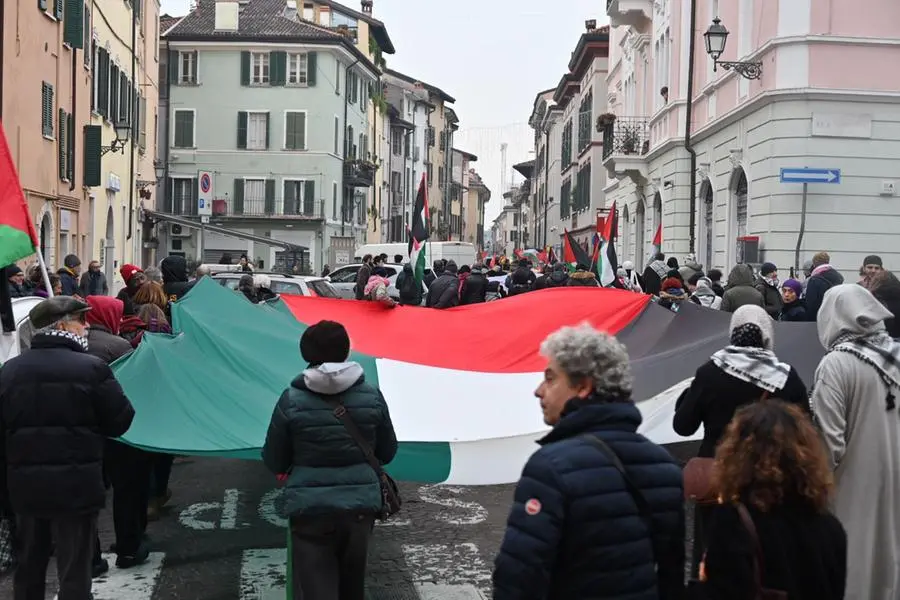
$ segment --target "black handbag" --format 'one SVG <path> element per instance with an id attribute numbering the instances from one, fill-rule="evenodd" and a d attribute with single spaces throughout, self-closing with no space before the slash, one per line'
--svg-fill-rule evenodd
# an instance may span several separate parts
<path id="1" fill-rule="evenodd" d="M 366 460 L 378 477 L 381 489 L 382 503 L 381 510 L 376 514 L 379 520 L 384 521 L 401 510 L 402 502 L 397 484 L 383 469 L 371 446 L 367 441 L 345 407 L 340 403 L 332 412 L 342 423 L 363 453 Z"/>

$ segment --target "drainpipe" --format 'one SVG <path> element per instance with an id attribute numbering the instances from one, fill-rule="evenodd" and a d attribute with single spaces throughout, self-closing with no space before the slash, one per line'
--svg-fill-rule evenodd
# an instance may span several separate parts
<path id="1" fill-rule="evenodd" d="M 135 172 L 135 162 L 136 144 L 140 141 L 134 139 L 135 123 L 132 122 L 132 140 L 130 150 L 129 185 L 129 190 L 128 233 L 125 241 L 131 240 L 133 235 L 134 221 Z M 132 7 L 131 50 L 131 83 L 134 89 L 137 90 L 136 79 L 136 54 L 135 50 L 137 34 L 137 15 L 133 4 Z M 134 109 L 135 99 L 132 99 L 132 105 L 129 109 L 132 116 L 132 121 L 136 118 Z M 137 260 L 137 256 L 133 256 L 133 260 Z"/>
<path id="2" fill-rule="evenodd" d="M 76 82 L 78 61 L 76 49 L 72 48 L 71 55 L 72 53 L 71 91 L 72 97 L 72 110 L 73 130 L 72 134 L 74 135 L 74 123 L 76 119 L 77 110 L 77 103 Z M 74 168 L 76 157 L 76 151 L 77 145 L 74 140 L 71 140 L 71 159 L 73 166 L 73 171 L 69 187 L 70 192 L 76 189 Z M 67 144 L 70 142 L 67 139 Z M 68 130 L 66 123 L 66 129 Z"/>
<path id="3" fill-rule="evenodd" d="M 164 193 L 166 198 L 171 201 L 169 197 L 170 190 L 169 186 L 170 168 L 170 138 L 172 127 L 172 110 L 171 91 L 172 83 L 169 76 L 172 57 L 169 40 L 165 39 L 167 62 L 165 78 L 167 79 L 161 84 L 165 85 L 166 95 L 166 111 L 165 124 L 163 136 L 164 148 L 163 152 L 164 164 L 164 175 L 162 183 Z"/>
<path id="4" fill-rule="evenodd" d="M 353 141 L 348 141 L 347 130 L 347 125 L 349 102 L 348 78 L 352 67 L 359 63 L 358 57 L 354 62 L 350 64 L 345 68 L 344 86 L 344 105 L 343 134 L 344 143 L 343 146 L 343 153 L 341 191 L 341 237 L 345 237 L 345 228 L 347 201 L 347 187 L 344 182 L 343 177 L 344 170 L 343 168 L 346 164 L 349 145 Z"/>
<path id="5" fill-rule="evenodd" d="M 544 204 L 544 215 L 542 228 L 543 230 L 543 245 L 542 250 L 546 249 L 547 241 L 547 224 L 549 205 L 549 167 L 550 163 L 549 128 L 545 129 L 545 156 L 544 177 L 545 181 Z"/>
<path id="6" fill-rule="evenodd" d="M 697 10 L 696 0 L 691 0 L 690 12 L 690 35 L 688 65 L 687 93 L 684 146 L 690 156 L 690 173 L 689 178 L 690 192 L 689 253 L 695 254 L 696 236 L 695 229 L 696 225 L 697 185 L 697 156 L 692 144 L 692 118 L 694 83 L 694 74 L 696 14 Z"/>

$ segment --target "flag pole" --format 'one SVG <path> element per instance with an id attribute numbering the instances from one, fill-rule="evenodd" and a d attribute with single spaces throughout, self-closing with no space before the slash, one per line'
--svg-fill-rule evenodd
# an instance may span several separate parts
<path id="1" fill-rule="evenodd" d="M 47 268 L 45 261 L 40 248 L 35 248 L 38 260 L 42 275 L 42 277 L 46 290 L 48 294 L 48 298 L 52 298 L 54 296 L 52 286 L 50 282 L 49 274 Z"/>

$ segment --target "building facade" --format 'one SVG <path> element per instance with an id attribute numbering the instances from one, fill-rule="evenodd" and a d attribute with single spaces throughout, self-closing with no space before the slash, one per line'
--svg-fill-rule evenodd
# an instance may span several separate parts
<path id="1" fill-rule="evenodd" d="M 429 93 L 423 83 L 410 81 L 410 77 L 388 70 L 382 77 L 382 84 L 388 107 L 382 156 L 388 168 L 382 168 L 381 193 L 376 201 L 380 235 L 370 227 L 370 242 L 402 242 L 407 240 L 407 232 L 419 184 L 426 171 L 426 154 L 429 112 L 435 108 L 429 100 Z"/>
<path id="2" fill-rule="evenodd" d="M 536 96 L 532 113 L 528 124 L 533 128 L 535 137 L 534 182 L 532 194 L 532 210 L 530 214 L 529 229 L 534 232 L 533 246 L 541 248 L 553 246 L 558 257 L 561 246 L 562 220 L 559 207 L 561 180 L 561 149 L 562 131 L 561 122 L 562 110 L 553 103 L 554 88 L 540 93 Z"/>
<path id="3" fill-rule="evenodd" d="M 468 169 L 468 182 L 465 194 L 465 205 L 464 210 L 465 218 L 464 227 L 465 237 L 464 241 L 474 244 L 478 252 L 486 251 L 486 243 L 484 225 L 484 215 L 486 204 L 490 201 L 491 193 L 480 176 L 473 167 Z"/>
<path id="4" fill-rule="evenodd" d="M 449 240 L 462 242 L 475 243 L 476 230 L 471 230 L 467 227 L 468 217 L 468 194 L 470 183 L 470 164 L 477 161 L 477 156 L 462 150 L 453 148 L 451 158 L 450 204 L 449 231 Z"/>
<path id="5" fill-rule="evenodd" d="M 704 267 L 728 269 L 737 262 L 775 262 L 785 274 L 819 250 L 829 250 L 833 264 L 849 277 L 855 276 L 865 254 L 881 254 L 887 266 L 900 262 L 900 254 L 894 242 L 900 221 L 900 206 L 895 199 L 900 170 L 900 83 L 875 65 L 895 64 L 900 55 L 900 6 L 888 0 L 769 0 L 739 0 L 697 0 L 697 27 L 691 40 L 689 3 L 672 0 L 610 0 L 607 11 L 613 28 L 608 100 L 615 118 L 603 124 L 604 164 L 611 177 L 606 192 L 620 210 L 620 256 L 645 265 L 658 229 L 661 233 L 663 251 L 681 257 L 692 252 Z M 762 76 L 749 80 L 733 70 L 716 69 L 704 46 L 703 33 L 716 16 L 731 32 L 720 60 L 757 63 Z M 821 168 L 824 178 L 809 185 L 805 204 L 802 184 L 781 181 L 781 169 Z M 695 165 L 684 147 L 688 113 Z M 688 89 L 689 70 L 693 71 L 693 89 Z M 688 64 L 693 41 L 695 61 Z M 877 13 L 879 19 L 861 17 Z"/>
<path id="6" fill-rule="evenodd" d="M 319 271 L 324 264 L 337 265 L 353 256 L 351 250 L 366 242 L 366 226 L 378 158 L 369 119 L 371 99 L 377 95 L 378 67 L 358 48 L 355 36 L 305 21 L 296 6 L 281 0 L 259 0 L 246 5 L 234 1 L 216 2 L 214 11 L 196 9 L 164 32 L 163 41 L 168 80 L 165 161 L 167 168 L 162 212 L 202 221 L 198 212 L 198 172 L 211 174 L 211 225 L 243 235 L 238 236 L 199 231 L 173 223 L 160 223 L 169 253 L 181 253 L 194 260 L 217 263 L 226 253 L 234 259 L 244 253 L 261 268 L 302 272 Z M 290 248 L 267 243 L 266 239 L 288 244 Z"/>
<path id="7" fill-rule="evenodd" d="M 2 60 L 0 64 L 0 117 L 39 238 L 40 248 L 50 271 L 61 265 L 66 254 L 74 253 L 85 259 L 92 255 L 91 227 L 92 219 L 89 195 L 84 186 L 83 128 L 90 120 L 91 74 L 90 70 L 91 18 L 85 11 L 85 5 L 54 0 L 43 0 L 36 2 L 5 2 L 2 11 Z"/>

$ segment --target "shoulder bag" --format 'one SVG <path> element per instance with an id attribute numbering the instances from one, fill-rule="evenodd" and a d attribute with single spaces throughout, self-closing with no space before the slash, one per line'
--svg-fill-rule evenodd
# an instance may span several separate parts
<path id="1" fill-rule="evenodd" d="M 683 470 L 684 488 L 685 499 L 701 505 L 718 503 L 718 492 L 712 488 L 712 473 L 714 458 L 704 457 L 694 457 L 688 461 Z M 758 401 L 763 401 L 769 398 L 770 393 L 764 390 Z"/>
<path id="2" fill-rule="evenodd" d="M 604 453 L 621 476 L 628 492 L 638 509 L 639 515 L 644 522 L 650 538 L 654 563 L 657 573 L 657 582 L 659 598 L 665 600 L 682 598 L 684 590 L 683 573 L 679 571 L 674 578 L 668 577 L 659 571 L 660 559 L 665 556 L 665 550 L 653 524 L 652 509 L 641 491 L 628 474 L 619 457 L 609 445 L 597 436 L 592 434 L 581 436 Z"/>
<path id="3" fill-rule="evenodd" d="M 397 484 L 383 469 L 371 446 L 367 441 L 359 428 L 350 416 L 346 408 L 341 403 L 333 409 L 333 413 L 342 423 L 355 442 L 363 453 L 367 462 L 375 472 L 378 477 L 381 491 L 382 501 L 381 510 L 376 514 L 379 520 L 384 521 L 399 511 L 402 503 Z"/>
<path id="4" fill-rule="evenodd" d="M 746 507 L 743 503 L 739 503 L 735 505 L 740 519 L 749 536 L 754 547 L 753 570 L 754 574 L 755 600 L 788 600 L 788 594 L 784 591 L 771 589 L 763 587 L 764 575 L 764 568 L 765 562 L 764 555 L 757 531 L 751 515 Z"/>

